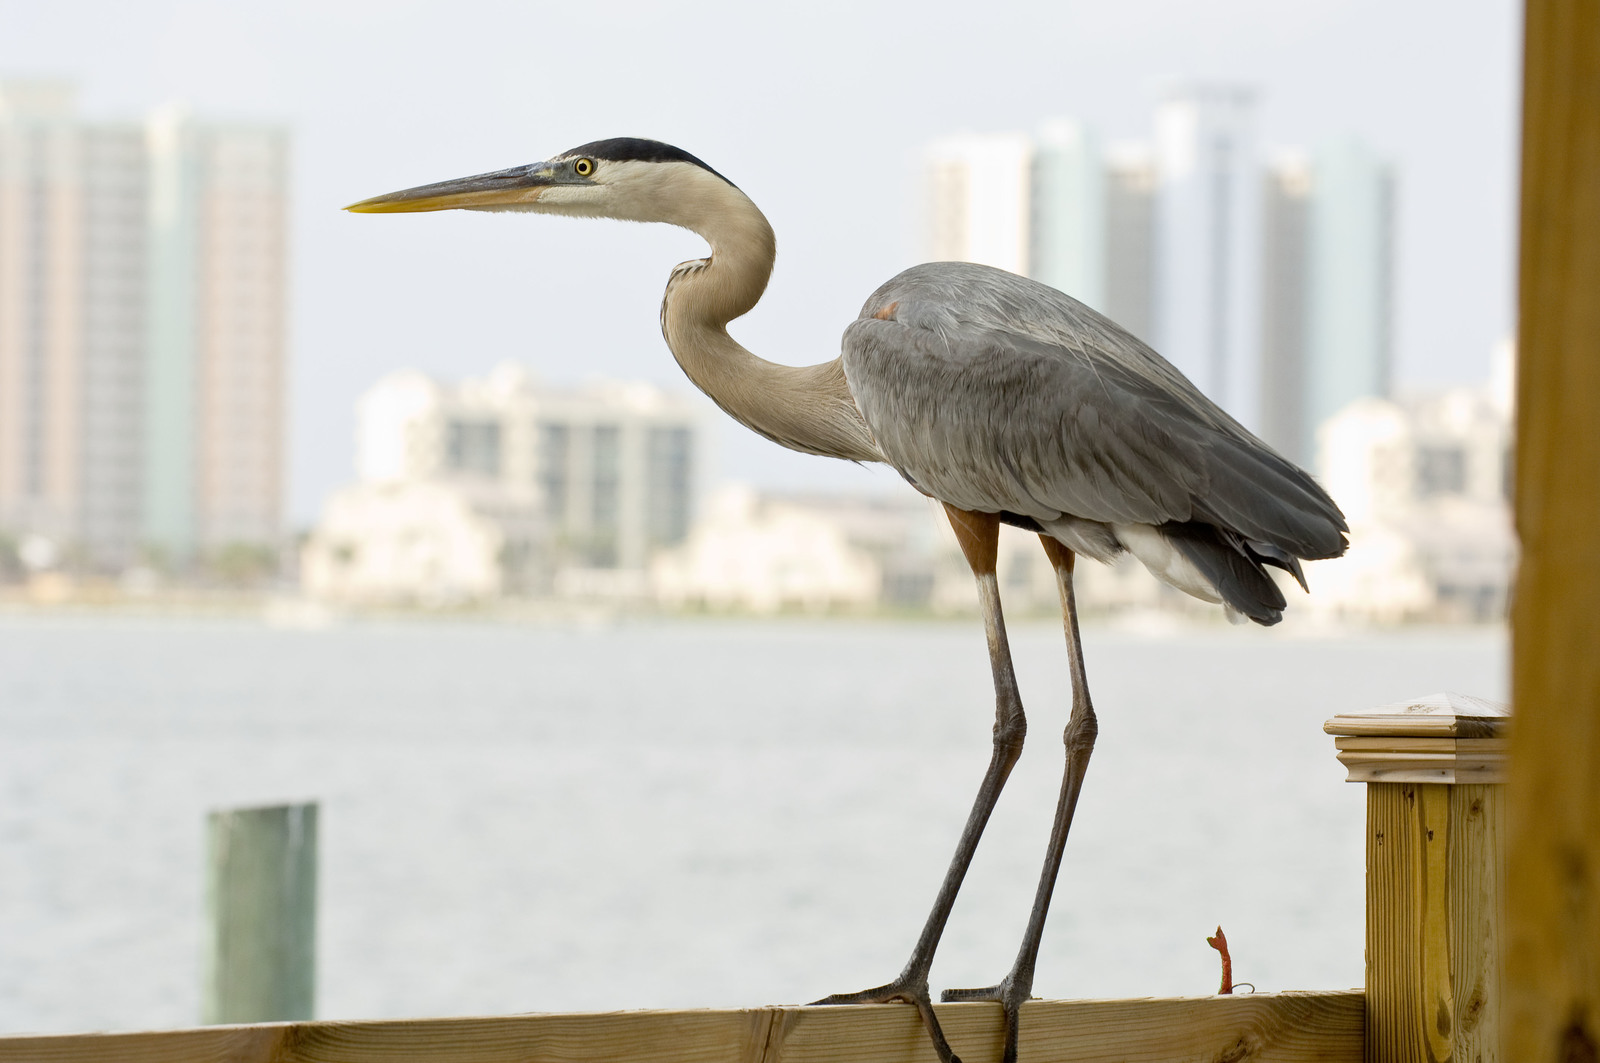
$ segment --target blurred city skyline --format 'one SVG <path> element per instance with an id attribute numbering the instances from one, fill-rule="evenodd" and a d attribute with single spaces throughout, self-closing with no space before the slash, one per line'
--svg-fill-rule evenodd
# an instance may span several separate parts
<path id="1" fill-rule="evenodd" d="M 762 356 L 796 364 L 833 358 L 841 330 L 878 283 L 921 257 L 919 155 L 926 141 L 952 132 L 1021 129 L 1058 115 L 1093 123 L 1108 139 L 1147 137 L 1152 104 L 1177 81 L 1225 81 L 1258 89 L 1260 143 L 1271 148 L 1356 133 L 1394 160 L 1398 178 L 1396 366 L 1400 387 L 1485 378 L 1492 346 L 1511 329 L 1518 22 L 1509 3 L 1467 4 L 1442 28 L 1435 11 L 1360 4 L 1134 4 L 1111 8 L 1006 4 L 976 19 L 955 5 L 749 8 L 720 4 L 610 6 L 606 10 L 477 4 L 292 3 L 271 8 L 169 1 L 129 8 L 87 3 L 32 5 L 0 0 L 0 74 L 74 79 L 86 118 L 131 117 L 178 99 L 200 115 L 281 121 L 293 130 L 289 515 L 306 524 L 329 491 L 348 480 L 355 397 L 381 374 L 403 366 L 460 377 L 515 357 L 554 382 L 637 376 L 689 393 L 658 334 L 657 304 L 670 265 L 703 252 L 694 235 L 656 227 L 450 214 L 381 220 L 342 215 L 339 205 L 393 188 L 531 161 L 594 138 L 627 133 L 677 142 L 728 174 L 766 210 L 780 237 L 780 262 L 766 301 L 734 331 Z M 716 420 L 714 473 L 776 488 L 893 489 L 894 474 L 791 454 Z"/>

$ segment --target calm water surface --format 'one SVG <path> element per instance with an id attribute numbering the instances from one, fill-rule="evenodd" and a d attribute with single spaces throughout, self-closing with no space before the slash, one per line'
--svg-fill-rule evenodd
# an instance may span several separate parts
<path id="1" fill-rule="evenodd" d="M 978 624 L 652 622 L 583 629 L 416 623 L 291 632 L 248 623 L 0 619 L 0 1032 L 147 1028 L 191 1024 L 198 1018 L 204 815 L 211 808 L 315 798 L 322 806 L 318 1017 L 342 1018 L 790 1003 L 882 983 L 901 969 L 988 759 L 992 693 Z M 1363 789 L 1345 783 L 1321 723 L 1332 714 L 1445 689 L 1504 698 L 1506 641 L 1499 631 L 1402 632 L 1335 637 L 1236 628 L 1159 637 L 1087 631 L 1085 652 L 1102 724 L 1034 988 L 1049 997 L 1211 993 L 1219 964 L 1203 939 L 1221 923 L 1233 947 L 1236 976 L 1264 989 L 1353 987 L 1362 981 Z M 1007 970 L 1026 918 L 1059 778 L 1068 682 L 1058 627 L 1041 623 L 1012 631 L 1032 734 L 963 891 L 933 973 L 936 987 L 990 984 Z"/>

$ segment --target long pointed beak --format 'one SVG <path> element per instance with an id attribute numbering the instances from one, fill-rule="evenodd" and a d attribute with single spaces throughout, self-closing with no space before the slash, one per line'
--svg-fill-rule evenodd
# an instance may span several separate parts
<path id="1" fill-rule="evenodd" d="M 563 182 L 555 165 L 549 162 L 541 163 L 430 184 L 373 197 L 346 206 L 344 210 L 360 213 L 424 212 L 460 208 L 501 208 L 534 202 L 548 188 Z"/>

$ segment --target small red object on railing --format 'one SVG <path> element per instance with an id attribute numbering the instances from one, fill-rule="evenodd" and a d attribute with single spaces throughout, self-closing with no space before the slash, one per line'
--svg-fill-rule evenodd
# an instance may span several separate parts
<path id="1" fill-rule="evenodd" d="M 1232 968 L 1231 957 L 1229 951 L 1227 941 L 1222 929 L 1219 924 L 1215 936 L 1206 938 L 1207 943 L 1221 954 L 1222 972 L 1221 984 L 1218 993 L 1224 995 L 1233 993 Z"/>

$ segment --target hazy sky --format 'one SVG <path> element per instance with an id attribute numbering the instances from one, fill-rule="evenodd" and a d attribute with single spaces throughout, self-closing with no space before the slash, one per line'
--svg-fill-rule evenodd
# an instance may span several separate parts
<path id="1" fill-rule="evenodd" d="M 135 118 L 157 104 L 181 99 L 201 115 L 282 121 L 294 131 L 290 510 L 298 522 L 314 515 L 325 493 L 351 479 L 353 399 L 385 371 L 407 365 L 454 377 L 518 358 L 555 382 L 595 375 L 648 378 L 687 391 L 658 333 L 658 299 L 671 265 L 704 252 L 694 235 L 657 226 L 457 212 L 396 217 L 344 215 L 341 204 L 401 187 L 539 160 L 588 140 L 628 134 L 676 142 L 724 172 L 762 205 L 779 234 L 780 260 L 766 300 L 733 330 L 748 347 L 776 361 L 815 362 L 836 356 L 840 332 L 874 287 L 921 256 L 915 221 L 918 151 L 924 141 L 950 131 L 1024 129 L 1055 115 L 1082 117 L 1108 139 L 1144 138 L 1164 87 L 1188 79 L 1230 80 L 1258 87 L 1263 143 L 1290 147 L 1355 133 L 1396 161 L 1399 179 L 1397 351 L 1402 386 L 1483 378 L 1492 345 L 1511 328 L 1521 7 L 1506 0 L 1395 3 L 1390 0 L 1119 0 L 1115 3 L 832 3 L 490 3 L 471 0 L 290 0 L 274 3 L 0 1 L 0 75 L 78 78 L 86 115 Z M 713 417 L 716 472 L 777 487 L 891 488 L 893 473 L 791 454 Z"/>

